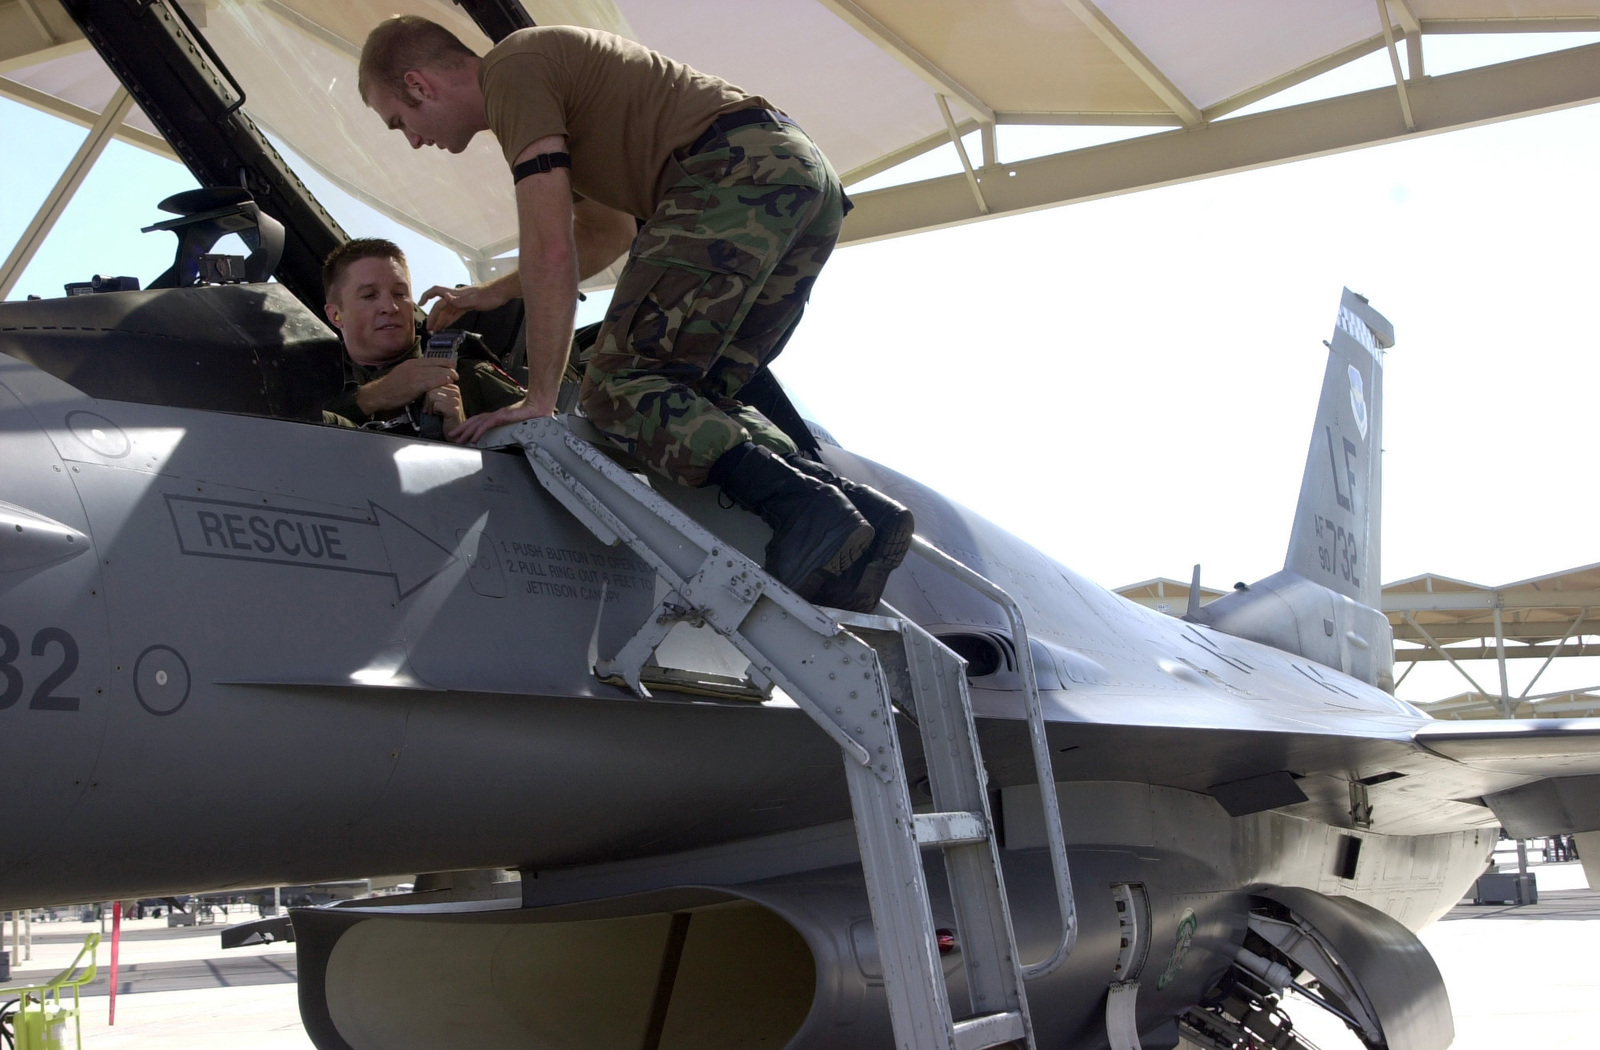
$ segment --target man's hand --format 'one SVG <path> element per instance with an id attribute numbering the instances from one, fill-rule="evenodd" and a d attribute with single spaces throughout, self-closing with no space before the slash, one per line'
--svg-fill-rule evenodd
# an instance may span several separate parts
<path id="1" fill-rule="evenodd" d="M 418 298 L 418 305 L 423 306 L 436 297 L 439 301 L 427 317 L 426 326 L 430 332 L 447 328 L 466 312 L 492 310 L 521 295 L 520 283 L 515 271 L 482 285 L 472 285 L 455 288 L 432 286 Z"/>
<path id="2" fill-rule="evenodd" d="M 425 397 L 424 412 L 441 417 L 447 430 L 463 424 L 465 417 L 460 388 L 453 383 L 431 389 Z"/>
<path id="3" fill-rule="evenodd" d="M 437 388 L 455 383 L 458 378 L 452 362 L 423 357 L 405 360 L 384 376 L 360 387 L 357 393 L 357 406 L 369 417 L 381 412 L 401 408 Z"/>
<path id="4" fill-rule="evenodd" d="M 495 427 L 535 418 L 555 415 L 555 404 L 543 405 L 526 400 L 498 410 L 473 416 L 460 426 L 453 429 L 448 429 L 446 435 L 450 441 L 460 444 L 474 444 L 487 432 Z"/>

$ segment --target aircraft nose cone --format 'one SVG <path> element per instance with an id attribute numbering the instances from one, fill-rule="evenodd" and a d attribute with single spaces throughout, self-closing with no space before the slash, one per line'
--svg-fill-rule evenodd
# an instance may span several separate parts
<path id="1" fill-rule="evenodd" d="M 0 574 L 46 566 L 70 559 L 90 549 L 89 537 L 68 525 L 9 503 L 0 500 Z"/>

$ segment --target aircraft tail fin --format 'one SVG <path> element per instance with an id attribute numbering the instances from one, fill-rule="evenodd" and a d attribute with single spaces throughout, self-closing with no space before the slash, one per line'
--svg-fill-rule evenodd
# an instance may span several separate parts
<path id="1" fill-rule="evenodd" d="M 1394 344 L 1393 327 L 1360 296 L 1345 288 L 1336 321 L 1284 568 L 1271 576 L 1189 612 L 1185 618 L 1310 659 L 1386 689 L 1393 688 L 1392 630 L 1381 609 L 1380 562 L 1382 351 Z"/>
<path id="2" fill-rule="evenodd" d="M 1361 296 L 1344 289 L 1332 340 L 1284 568 L 1371 608 L 1380 607 L 1381 442 L 1382 422 L 1382 351 L 1395 343 L 1392 325 Z"/>

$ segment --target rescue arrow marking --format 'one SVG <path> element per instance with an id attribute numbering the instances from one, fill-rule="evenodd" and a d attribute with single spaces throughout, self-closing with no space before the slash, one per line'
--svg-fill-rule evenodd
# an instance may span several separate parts
<path id="1" fill-rule="evenodd" d="M 406 598 L 456 559 L 453 552 L 392 512 L 369 501 L 372 517 L 366 518 L 222 500 L 165 495 L 181 553 L 187 556 L 216 558 L 389 577 L 394 580 L 399 598 Z"/>

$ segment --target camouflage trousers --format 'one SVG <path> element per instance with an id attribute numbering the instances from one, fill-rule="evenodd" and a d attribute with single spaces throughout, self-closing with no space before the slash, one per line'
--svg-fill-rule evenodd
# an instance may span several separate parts
<path id="1" fill-rule="evenodd" d="M 821 152 L 799 128 L 762 123 L 715 136 L 698 153 L 674 156 L 677 177 L 633 244 L 583 379 L 579 395 L 586 414 L 611 440 L 660 473 L 690 487 L 706 485 L 710 468 L 725 451 L 750 440 L 784 454 L 796 451 L 794 443 L 758 411 L 739 402 L 738 391 L 781 350 L 802 315 L 812 285 L 837 240 L 842 222 L 844 197 L 838 178 Z"/>

